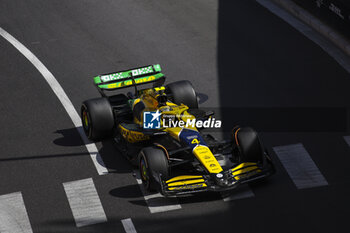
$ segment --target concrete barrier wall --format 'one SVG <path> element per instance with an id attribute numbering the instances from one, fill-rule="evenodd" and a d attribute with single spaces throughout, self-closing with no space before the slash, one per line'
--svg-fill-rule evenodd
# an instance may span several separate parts
<path id="1" fill-rule="evenodd" d="M 349 38 L 350 38 L 350 0 L 293 0 L 293 1 L 307 10 L 322 20 L 326 21 L 328 23 L 337 30 L 339 31 Z"/>

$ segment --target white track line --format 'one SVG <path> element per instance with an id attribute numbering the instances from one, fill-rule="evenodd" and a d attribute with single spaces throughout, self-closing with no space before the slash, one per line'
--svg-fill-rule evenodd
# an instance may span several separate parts
<path id="1" fill-rule="evenodd" d="M 251 189 L 248 185 L 243 185 L 235 190 L 231 191 L 228 193 L 225 192 L 221 193 L 222 197 L 225 202 L 227 201 L 231 201 L 236 200 L 248 198 L 255 197 L 255 195 Z"/>
<path id="2" fill-rule="evenodd" d="M 0 27 L 0 35 L 4 38 L 16 48 L 21 54 L 27 58 L 42 75 L 58 98 L 67 112 L 78 131 L 91 157 L 99 175 L 107 174 L 108 172 L 99 153 L 95 144 L 90 142 L 83 131 L 82 126 L 81 120 L 79 115 L 76 111 L 72 103 L 59 83 L 53 75 L 35 55 L 21 43 L 6 31 Z"/>
<path id="3" fill-rule="evenodd" d="M 129 218 L 127 219 L 121 220 L 122 223 L 126 233 L 137 233 L 136 229 L 135 228 L 131 219 Z"/>
<path id="4" fill-rule="evenodd" d="M 329 185 L 324 177 L 321 173 L 312 159 L 309 154 L 301 143 L 297 143 L 299 144 L 294 144 L 290 145 L 274 147 L 273 149 L 279 158 L 282 164 L 291 178 L 298 189 L 310 188 Z"/>
<path id="5" fill-rule="evenodd" d="M 176 198 L 167 198 L 162 195 L 159 193 L 150 194 L 145 190 L 144 186 L 140 177 L 139 171 L 135 170 L 134 172 L 136 175 L 136 179 L 143 194 L 146 202 L 150 211 L 150 213 L 156 213 L 170 211 L 172 210 L 181 209 L 181 205 L 178 202 Z"/>
<path id="6" fill-rule="evenodd" d="M 91 178 L 81 180 L 69 182 L 63 184 L 68 200 L 70 206 L 76 223 L 76 227 L 80 227 L 108 221 L 106 216 L 99 197 L 94 184 L 92 178 Z"/>
<path id="7" fill-rule="evenodd" d="M 26 209 L 24 203 L 22 195 L 19 191 L 15 193 L 12 193 L 0 196 L 0 232 L 7 233 L 33 233 L 31 226 Z"/>
<path id="8" fill-rule="evenodd" d="M 255 0 L 260 4 L 274 14 L 282 19 L 296 29 L 305 36 L 319 46 L 332 57 L 350 74 L 350 60 L 348 56 L 331 42 L 329 41 L 317 32 L 312 29 L 312 28 L 293 16 L 288 12 L 280 7 L 275 3 L 270 0 Z"/>

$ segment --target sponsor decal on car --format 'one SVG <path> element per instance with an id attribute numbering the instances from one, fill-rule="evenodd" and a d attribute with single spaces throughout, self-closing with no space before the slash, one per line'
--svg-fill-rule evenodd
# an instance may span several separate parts
<path id="1" fill-rule="evenodd" d="M 107 82 L 116 80 L 124 78 L 123 73 L 121 72 L 119 73 L 117 73 L 105 75 L 101 76 L 101 80 L 104 82 Z"/>

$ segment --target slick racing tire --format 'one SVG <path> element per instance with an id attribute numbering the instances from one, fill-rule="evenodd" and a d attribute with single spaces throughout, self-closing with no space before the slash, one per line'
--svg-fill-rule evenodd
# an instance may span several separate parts
<path id="1" fill-rule="evenodd" d="M 154 147 L 148 147 L 141 150 L 139 157 L 139 167 L 141 180 L 145 187 L 149 191 L 159 191 L 160 184 L 158 179 L 160 174 L 162 175 L 162 179 L 164 180 L 168 179 L 169 175 L 169 168 L 168 161 L 167 157 L 165 153 L 162 149 Z"/>
<path id="2" fill-rule="evenodd" d="M 234 132 L 233 131 L 234 141 L 238 148 L 240 153 L 239 157 L 239 161 L 242 162 L 254 162 L 258 163 L 263 161 L 263 153 L 264 153 L 261 142 L 260 141 L 257 132 L 253 129 L 249 127 L 245 127 L 241 128 L 237 128 Z"/>
<path id="3" fill-rule="evenodd" d="M 192 82 L 190 82 L 186 80 L 181 80 L 183 81 L 179 81 L 168 84 L 165 91 L 171 101 L 178 105 L 182 103 L 189 107 L 189 108 L 196 109 L 198 108 L 198 102 L 196 93 L 191 83 Z"/>
<path id="4" fill-rule="evenodd" d="M 98 141 L 108 137 L 112 135 L 114 126 L 114 120 L 113 111 L 111 106 L 107 98 L 97 98 L 95 99 L 91 99 L 83 102 L 81 109 L 81 116 L 83 128 L 85 133 L 90 140 L 94 141 Z"/>

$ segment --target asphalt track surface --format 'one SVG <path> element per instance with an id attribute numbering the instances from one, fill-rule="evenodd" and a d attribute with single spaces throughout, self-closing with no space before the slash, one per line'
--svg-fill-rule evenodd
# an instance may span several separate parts
<path id="1" fill-rule="evenodd" d="M 160 63 L 170 82 L 187 78 L 192 82 L 205 101 L 200 106 L 216 108 L 221 114 L 225 132 L 234 124 L 243 122 L 257 127 L 262 135 L 262 139 L 276 163 L 277 174 L 264 183 L 251 185 L 254 197 L 226 202 L 218 195 L 206 194 L 193 197 L 177 199 L 182 209 L 151 214 L 132 172 L 133 168 L 118 153 L 110 139 L 97 144 L 101 155 L 110 173 L 102 176 L 98 175 L 89 155 L 76 129 L 59 101 L 38 71 L 7 41 L 0 37 L 0 99 L 1 148 L 0 159 L 0 195 L 21 191 L 33 232 L 125 232 L 121 220 L 131 218 L 137 232 L 347 232 L 350 201 L 349 175 L 350 149 L 342 137 L 349 134 L 346 111 L 349 107 L 350 91 L 350 76 L 338 63 L 317 45 L 288 24 L 254 1 L 216 1 L 210 0 L 172 1 L 168 0 L 158 1 L 111 1 L 75 1 L 13 0 L 0 2 L 0 26 L 22 43 L 39 58 L 57 79 L 78 111 L 83 100 L 99 96 L 92 83 L 92 77 L 97 74 L 150 64 Z M 327 186 L 298 190 L 271 147 L 302 143 L 327 181 Z M 92 178 L 107 218 L 107 222 L 77 228 L 62 183 Z M 255 121 L 251 115 L 262 117 Z"/>

